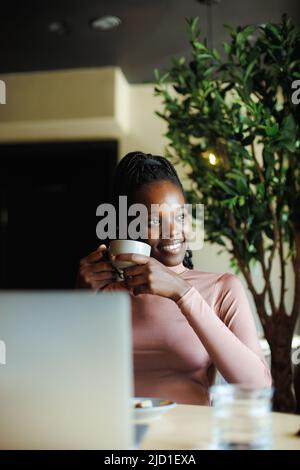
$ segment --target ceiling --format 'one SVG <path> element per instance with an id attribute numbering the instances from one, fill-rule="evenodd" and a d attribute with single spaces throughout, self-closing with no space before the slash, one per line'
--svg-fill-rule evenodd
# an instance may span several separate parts
<path id="1" fill-rule="evenodd" d="M 189 50 L 185 18 L 191 16 L 199 16 L 202 37 L 208 36 L 208 7 L 195 0 L 18 0 L 11 0 L 0 5 L 0 73 L 108 66 L 120 66 L 130 83 L 140 83 L 153 80 L 153 68 L 166 68 L 172 56 L 187 55 Z M 300 25 L 300 0 L 221 0 L 212 6 L 213 46 L 222 49 L 222 43 L 228 38 L 227 33 L 223 28 L 222 24 L 241 25 L 252 23 L 260 24 L 270 21 L 278 22 L 285 11 L 296 23 Z M 92 19 L 104 15 L 114 15 L 120 18 L 122 22 L 118 28 L 107 31 L 94 30 L 88 25 Z M 48 29 L 49 23 L 62 21 L 68 30 L 66 34 L 51 33 Z"/>

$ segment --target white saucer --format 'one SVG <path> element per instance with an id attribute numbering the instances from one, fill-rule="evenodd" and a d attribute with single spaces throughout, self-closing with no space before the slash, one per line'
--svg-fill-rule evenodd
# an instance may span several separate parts
<path id="1" fill-rule="evenodd" d="M 132 400 L 132 404 L 134 408 L 134 419 L 135 423 L 143 423 L 158 419 L 166 412 L 176 406 L 176 403 L 170 400 L 163 399 L 159 398 L 143 397 L 133 397 Z M 134 405 L 138 402 L 143 402 L 151 400 L 153 406 L 142 408 L 136 408 Z"/>

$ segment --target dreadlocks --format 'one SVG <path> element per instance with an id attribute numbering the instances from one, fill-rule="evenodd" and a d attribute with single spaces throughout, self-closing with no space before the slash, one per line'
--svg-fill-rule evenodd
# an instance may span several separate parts
<path id="1" fill-rule="evenodd" d="M 134 196 L 136 191 L 145 184 L 162 180 L 171 181 L 179 187 L 185 196 L 185 193 L 182 185 L 174 167 L 167 159 L 163 157 L 137 151 L 128 153 L 120 162 L 117 167 L 114 182 L 114 188 L 113 195 L 115 207 L 118 207 L 118 198 L 122 195 L 126 195 L 128 199 L 128 203 L 131 204 L 134 202 Z M 192 251 L 187 248 L 183 263 L 184 266 L 190 269 L 193 269 L 192 257 Z"/>

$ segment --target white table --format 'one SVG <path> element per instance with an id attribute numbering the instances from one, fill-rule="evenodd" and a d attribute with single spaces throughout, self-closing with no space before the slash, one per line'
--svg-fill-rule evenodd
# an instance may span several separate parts
<path id="1" fill-rule="evenodd" d="M 209 449 L 211 436 L 212 414 L 212 408 L 207 406 L 183 405 L 178 405 L 177 407 L 169 411 L 158 419 L 148 424 L 149 428 L 141 442 L 140 449 L 147 450 L 159 450 L 163 449 L 168 450 L 186 450 Z M 273 423 L 273 449 L 289 450 L 294 449 L 300 450 L 300 437 L 296 437 L 296 433 L 300 428 L 300 416 L 280 413 L 272 413 Z"/>

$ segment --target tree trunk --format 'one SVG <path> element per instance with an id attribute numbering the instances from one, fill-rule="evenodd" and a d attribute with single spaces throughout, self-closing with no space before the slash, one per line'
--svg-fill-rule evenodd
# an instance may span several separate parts
<path id="1" fill-rule="evenodd" d="M 281 341 L 272 340 L 270 345 L 271 353 L 271 371 L 274 383 L 273 411 L 277 411 L 291 413 L 295 412 L 296 408 L 296 401 L 293 384 L 293 369 L 291 359 L 291 344 L 282 331 L 282 336 Z"/>

